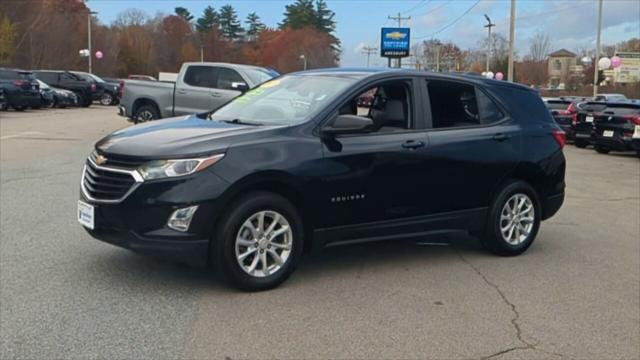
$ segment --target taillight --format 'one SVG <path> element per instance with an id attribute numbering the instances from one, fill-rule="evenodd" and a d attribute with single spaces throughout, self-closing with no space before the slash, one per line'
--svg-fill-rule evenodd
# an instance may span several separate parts
<path id="1" fill-rule="evenodd" d="M 575 103 L 572 103 L 568 106 L 567 111 L 567 112 L 572 113 L 577 113 L 577 105 L 576 107 Z"/>
<path id="2" fill-rule="evenodd" d="M 91 91 L 94 92 L 96 91 L 96 86 L 95 84 L 91 84 Z"/>
<path id="3" fill-rule="evenodd" d="M 577 113 L 573 113 L 572 116 L 572 125 L 577 125 L 578 123 L 578 115 Z"/>
<path id="4" fill-rule="evenodd" d="M 24 80 L 16 80 L 13 82 L 15 86 L 21 87 L 27 84 L 28 82 Z"/>
<path id="5" fill-rule="evenodd" d="M 559 144 L 561 149 L 565 146 L 566 142 L 566 136 L 565 132 L 559 129 L 555 129 L 552 131 L 552 135 L 557 142 Z"/>
<path id="6" fill-rule="evenodd" d="M 628 115 L 623 117 L 625 120 L 635 125 L 640 125 L 640 115 Z"/>

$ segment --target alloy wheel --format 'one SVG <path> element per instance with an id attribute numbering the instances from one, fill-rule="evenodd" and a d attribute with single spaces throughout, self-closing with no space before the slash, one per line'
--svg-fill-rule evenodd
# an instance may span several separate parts
<path id="1" fill-rule="evenodd" d="M 255 277 L 264 277 L 272 275 L 280 271 L 287 262 L 290 257 L 292 251 L 293 235 L 290 224 L 286 218 L 278 212 L 271 210 L 263 210 L 252 215 L 241 225 L 236 237 L 235 246 L 235 253 L 238 263 L 244 272 Z"/>
<path id="2" fill-rule="evenodd" d="M 105 106 L 111 105 L 112 103 L 112 96 L 109 94 L 105 94 L 101 97 L 100 102 L 101 104 Z"/>
<path id="3" fill-rule="evenodd" d="M 527 239 L 533 228 L 534 224 L 535 210 L 532 200 L 526 195 L 522 193 L 517 193 L 510 197 L 505 203 L 501 212 L 500 219 L 500 231 L 504 240 L 511 245 L 520 245 Z"/>
<path id="4" fill-rule="evenodd" d="M 145 110 L 139 113 L 138 112 L 137 119 L 139 121 L 144 122 L 148 121 L 153 120 L 153 115 L 150 110 Z"/>

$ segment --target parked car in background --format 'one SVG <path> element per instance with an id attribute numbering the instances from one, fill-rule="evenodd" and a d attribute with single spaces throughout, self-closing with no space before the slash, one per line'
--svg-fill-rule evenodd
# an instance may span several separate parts
<path id="1" fill-rule="evenodd" d="M 88 81 L 95 81 L 97 86 L 97 90 L 93 97 L 93 101 L 98 101 L 102 105 L 108 106 L 111 105 L 115 105 L 119 103 L 119 83 L 111 83 L 106 81 L 98 76 L 94 74 L 84 72 L 80 72 L 74 71 L 73 73 L 79 76 Z"/>
<path id="2" fill-rule="evenodd" d="M 523 254 L 535 240 L 542 221 L 552 217 L 563 205 L 565 189 L 564 133 L 553 120 L 536 91 L 514 83 L 469 76 L 401 70 L 370 70 L 325 69 L 285 75 L 267 82 L 211 112 L 133 126 L 113 133 L 99 141 L 84 163 L 78 206 L 78 220 L 92 237 L 125 248 L 196 265 L 212 264 L 221 277 L 244 290 L 265 290 L 279 285 L 290 276 L 302 254 L 341 244 L 420 237 L 434 233 L 467 231 L 478 236 L 487 250 L 504 257 Z M 362 116 L 357 108 L 359 97 L 372 90 L 376 94 L 372 104 Z"/>
<path id="3" fill-rule="evenodd" d="M 70 106 L 77 106 L 77 99 L 74 93 L 67 90 L 54 88 L 45 83 L 40 80 L 38 80 L 40 86 L 41 92 L 45 91 L 46 93 L 50 93 L 52 97 L 50 106 L 53 107 L 64 108 Z"/>
<path id="4" fill-rule="evenodd" d="M 184 63 L 178 75 L 177 82 L 158 82 L 127 80 L 124 87 L 119 114 L 129 118 L 136 122 L 141 122 L 181 115 L 206 112 L 217 108 L 246 91 L 279 75 L 276 71 L 255 66 L 220 63 L 195 62 L 193 63 Z"/>
<path id="5" fill-rule="evenodd" d="M 5 111 L 8 109 L 8 105 L 3 86 L 0 83 L 0 111 Z"/>
<path id="6" fill-rule="evenodd" d="M 122 79 L 114 78 L 102 77 L 102 79 L 111 84 L 116 85 L 118 86 L 117 97 L 118 102 L 119 104 L 121 97 L 122 99 L 122 93 L 124 84 L 124 80 Z"/>
<path id="7" fill-rule="evenodd" d="M 618 101 L 627 100 L 626 96 L 622 94 L 610 93 L 606 93 L 604 94 L 596 94 L 596 96 L 592 99 L 595 101 L 602 101 L 606 102 L 611 101 Z"/>
<path id="8" fill-rule="evenodd" d="M 95 82 L 89 82 L 74 74 L 67 71 L 45 70 L 35 70 L 34 73 L 37 78 L 45 82 L 50 86 L 67 90 L 72 91 L 77 95 L 79 106 L 88 107 L 91 105 L 93 97 L 97 90 L 97 86 Z"/>
<path id="9" fill-rule="evenodd" d="M 574 127 L 577 122 L 578 114 L 578 103 L 585 102 L 589 99 L 585 97 L 560 97 L 558 98 L 546 98 L 544 101 L 556 122 L 565 132 L 567 136 L 567 139 L 574 140 Z"/>
<path id="10" fill-rule="evenodd" d="M 40 93 L 41 97 L 41 106 L 47 108 L 53 107 L 55 102 L 55 98 L 54 91 L 45 83 L 40 80 L 37 80 L 39 84 Z"/>
<path id="11" fill-rule="evenodd" d="M 607 106 L 606 102 L 600 101 L 589 101 L 587 102 L 581 103 L 577 106 L 578 112 L 576 121 L 573 127 L 574 141 L 575 146 L 579 148 L 584 148 L 595 143 L 594 121 L 595 117 L 599 115 Z"/>
<path id="12" fill-rule="evenodd" d="M 594 134 L 595 138 L 594 147 L 597 152 L 602 153 L 607 153 L 611 151 L 627 151 L 636 150 L 633 145 L 634 137 L 640 137 L 640 103 L 628 101 L 619 101 L 617 102 L 608 102 L 605 108 L 598 113 L 594 115 Z"/>
<path id="13" fill-rule="evenodd" d="M 128 79 L 134 80 L 149 81 L 158 81 L 155 77 L 146 75 L 140 75 L 130 74 L 128 77 Z"/>
<path id="14" fill-rule="evenodd" d="M 7 105 L 17 111 L 22 111 L 29 107 L 37 109 L 41 107 L 41 97 L 38 83 L 32 72 L 18 69 L 0 68 L 0 86 L 2 86 Z"/>

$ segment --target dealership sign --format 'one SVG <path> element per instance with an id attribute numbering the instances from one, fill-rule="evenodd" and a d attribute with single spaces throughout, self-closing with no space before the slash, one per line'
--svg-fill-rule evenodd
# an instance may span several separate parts
<path id="1" fill-rule="evenodd" d="M 382 57 L 392 57 L 396 58 L 409 56 L 410 42 L 410 28 L 381 28 L 381 43 L 380 48 Z"/>

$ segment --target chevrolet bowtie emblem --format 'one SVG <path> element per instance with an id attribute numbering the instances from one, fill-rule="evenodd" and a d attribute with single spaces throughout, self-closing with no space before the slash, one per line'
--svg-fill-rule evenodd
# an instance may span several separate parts
<path id="1" fill-rule="evenodd" d="M 97 165 L 101 165 L 107 162 L 107 158 L 101 155 L 97 155 L 95 159 L 95 161 Z"/>

